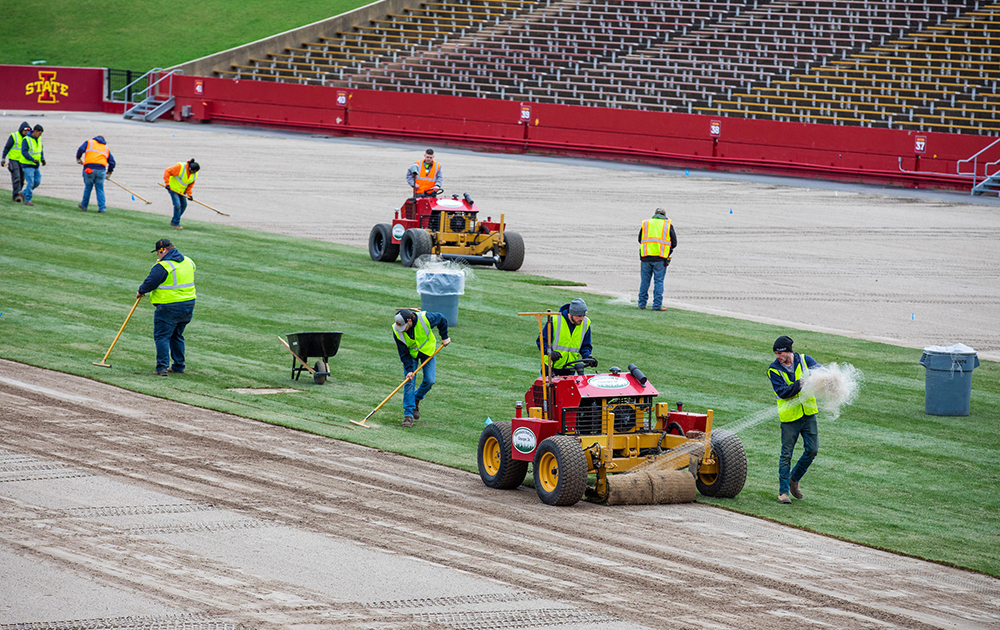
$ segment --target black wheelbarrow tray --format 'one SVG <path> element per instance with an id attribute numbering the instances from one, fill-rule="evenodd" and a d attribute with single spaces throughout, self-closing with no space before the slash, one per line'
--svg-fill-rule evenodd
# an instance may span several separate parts
<path id="1" fill-rule="evenodd" d="M 313 381 L 317 384 L 324 384 L 330 374 L 329 367 L 329 358 L 334 356 L 338 352 L 343 332 L 302 332 L 285 334 L 288 344 L 293 353 L 307 363 L 310 357 L 323 357 L 314 364 Z M 292 361 L 292 380 L 298 380 L 302 371 L 308 370 L 307 366 L 300 364 L 293 356 Z"/>

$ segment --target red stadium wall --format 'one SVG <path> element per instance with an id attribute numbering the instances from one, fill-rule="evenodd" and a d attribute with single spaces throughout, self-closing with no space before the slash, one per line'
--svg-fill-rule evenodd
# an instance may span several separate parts
<path id="1" fill-rule="evenodd" d="M 970 179 L 956 176 L 956 162 L 974 154 L 993 140 L 976 136 L 771 121 L 670 113 L 660 113 L 420 94 L 195 77 L 178 77 L 175 87 L 177 97 L 174 119 L 314 130 L 339 135 L 417 139 L 502 151 L 597 157 L 723 170 L 759 172 L 911 186 L 969 189 Z M 984 161 L 1000 159 L 1000 146 Z"/>
<path id="2" fill-rule="evenodd" d="M 0 65 L 0 107 L 8 109 L 74 111 L 106 111 L 104 99 L 104 70 L 99 68 Z"/>
<path id="3" fill-rule="evenodd" d="M 174 119 L 319 131 L 335 135 L 416 139 L 488 150 L 605 158 L 655 164 L 869 182 L 918 187 L 936 187 L 969 190 L 970 178 L 956 176 L 956 163 L 978 152 L 994 139 L 979 136 L 838 126 L 671 113 L 662 113 L 393 92 L 211 78 L 178 76 L 174 82 L 176 100 Z M 123 106 L 103 100 L 105 72 L 101 69 L 0 65 L 0 109 L 120 112 Z M 983 163 L 1000 159 L 1000 145 L 980 156 L 980 178 Z"/>

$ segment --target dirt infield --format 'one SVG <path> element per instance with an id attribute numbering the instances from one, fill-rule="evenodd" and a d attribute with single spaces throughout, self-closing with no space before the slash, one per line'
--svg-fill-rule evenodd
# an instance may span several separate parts
<path id="1" fill-rule="evenodd" d="M 983 629 L 1000 627 L 1000 580 L 866 548 L 703 505 L 549 508 L 528 488 L 505 492 L 486 489 L 477 476 L 426 462 L 125 391 L 92 381 L 0 359 L 0 630 L 294 628 L 501 630 L 676 628 L 733 629 Z M 585 282 L 589 291 L 635 302 L 636 232 L 654 207 L 664 206 L 677 225 L 680 246 L 667 275 L 668 306 L 730 315 L 918 347 L 964 342 L 986 358 L 1000 359 L 999 214 L 995 202 L 966 203 L 959 195 L 885 194 L 873 189 L 731 176 L 687 175 L 650 168 L 439 149 L 448 192 L 469 192 L 489 215 L 503 214 L 527 243 L 524 271 Z M 195 196 L 232 215 L 229 219 L 192 205 L 182 221 L 188 230 L 204 229 L 195 220 L 364 246 L 372 224 L 386 221 L 407 192 L 402 174 L 425 147 L 212 126 L 132 123 L 110 115 L 5 113 L 0 122 L 12 131 L 23 118 L 44 124 L 47 163 L 38 194 L 76 200 L 83 188 L 74 150 L 90 136 L 103 134 L 120 165 L 115 179 L 154 202 L 149 207 L 108 184 L 108 204 L 161 214 L 165 236 L 182 240 L 184 233 L 169 229 L 169 197 L 156 185 L 167 165 L 194 157 L 204 166 Z M 17 211 L 4 195 L 1 212 Z"/>
<path id="2" fill-rule="evenodd" d="M 996 628 L 1000 622 L 1000 580 L 862 547 L 703 505 L 608 507 L 582 503 L 572 508 L 545 507 L 528 487 L 506 492 L 487 489 L 476 475 L 401 456 L 132 393 L 84 379 L 0 360 L 0 626 L 3 630 L 47 628 L 301 628 L 494 630 L 568 628 L 857 629 Z"/>
<path id="3" fill-rule="evenodd" d="M 586 283 L 586 290 L 635 302 L 638 285 L 637 236 L 640 223 L 658 206 L 666 208 L 677 229 L 679 245 L 666 278 L 666 305 L 922 348 L 965 343 L 986 359 L 1000 360 L 1000 282 L 996 281 L 1000 260 L 1000 203 L 953 194 L 921 193 L 796 180 L 673 171 L 592 161 L 485 154 L 438 147 L 447 193 L 469 192 L 488 216 L 505 215 L 511 229 L 522 234 L 527 251 L 522 271 Z M 162 214 L 166 236 L 176 236 L 167 224 L 171 211 L 168 196 L 158 185 L 165 167 L 195 157 L 203 168 L 194 196 L 232 216 L 228 218 L 192 204 L 184 219 L 231 225 L 364 247 L 373 224 L 387 221 L 408 193 L 404 171 L 422 152 L 424 145 L 343 139 L 263 130 L 168 122 L 140 123 L 105 114 L 45 114 L 7 112 L 0 123 L 13 130 L 21 119 L 44 122 L 47 165 L 39 193 L 76 201 L 83 191 L 80 171 L 74 160 L 76 148 L 92 135 L 103 134 L 120 165 L 114 179 L 155 203 L 147 206 L 108 184 L 109 204 Z"/>

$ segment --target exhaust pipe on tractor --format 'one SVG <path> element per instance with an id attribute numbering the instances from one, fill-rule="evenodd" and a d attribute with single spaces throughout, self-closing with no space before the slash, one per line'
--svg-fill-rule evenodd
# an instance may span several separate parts
<path id="1" fill-rule="evenodd" d="M 648 380 L 635 364 L 629 364 L 628 367 L 629 372 L 644 388 Z"/>

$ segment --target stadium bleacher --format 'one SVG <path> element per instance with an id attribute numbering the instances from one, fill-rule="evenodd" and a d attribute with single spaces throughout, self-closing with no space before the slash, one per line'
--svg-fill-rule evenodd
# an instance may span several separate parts
<path id="1" fill-rule="evenodd" d="M 444 94 L 655 111 L 676 111 L 779 120 L 989 134 L 1000 130 L 995 114 L 1000 57 L 992 43 L 1000 34 L 1000 4 L 970 0 L 914 1 L 827 0 L 762 2 L 754 0 L 451 0 L 444 2 L 425 2 L 341 32 L 218 71 L 217 76 L 380 90 Z"/>

